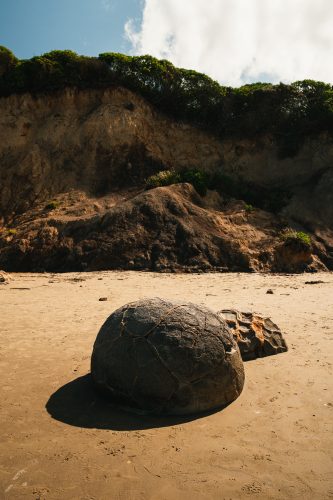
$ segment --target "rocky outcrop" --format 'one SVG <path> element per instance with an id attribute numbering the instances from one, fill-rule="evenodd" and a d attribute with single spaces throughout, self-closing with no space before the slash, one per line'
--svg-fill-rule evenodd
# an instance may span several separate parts
<path id="1" fill-rule="evenodd" d="M 218 312 L 218 313 L 228 325 L 231 330 L 240 350 L 243 361 L 252 360 L 258 358 L 285 352 L 288 350 L 285 340 L 279 327 L 268 318 L 263 317 L 262 315 L 250 312 L 242 312 L 231 309 L 225 309 Z"/>
<path id="2" fill-rule="evenodd" d="M 229 330 L 225 321 L 208 309 L 191 303 L 172 302 L 156 298 L 146 299 L 123 306 L 112 314 L 106 321 L 99 332 L 94 345 L 91 362 L 91 374 L 96 387 L 117 402 L 129 408 L 151 413 L 180 415 L 191 414 L 215 409 L 228 405 L 238 397 L 242 390 L 244 382 L 244 370 L 238 347 Z"/>
<path id="3" fill-rule="evenodd" d="M 105 202 L 92 209 L 96 201 L 82 197 L 77 209 L 67 197 L 54 201 L 56 208 L 49 210 L 43 205 L 17 219 L 16 228 L 0 237 L 0 266 L 9 271 L 70 271 L 116 269 L 129 269 L 159 271 L 287 271 L 296 272 L 327 269 L 322 260 L 329 257 L 324 251 L 314 246 L 305 260 L 299 257 L 290 262 L 290 269 L 287 261 L 278 258 L 282 242 L 279 236 L 284 225 L 278 217 L 259 209 L 248 212 L 243 202 L 232 202 L 224 204 L 222 199 L 215 196 L 200 197 L 190 184 L 180 184 L 142 192 L 131 198 L 129 192 L 125 200 Z M 74 192 L 70 199 L 74 200 Z"/>

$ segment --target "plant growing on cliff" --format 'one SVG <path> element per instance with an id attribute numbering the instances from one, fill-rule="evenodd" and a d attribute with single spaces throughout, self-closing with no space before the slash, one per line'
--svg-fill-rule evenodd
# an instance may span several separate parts
<path id="1" fill-rule="evenodd" d="M 58 202 L 54 200 L 53 200 L 49 202 L 45 205 L 44 209 L 50 211 L 55 209 L 59 207 L 59 202 Z"/>
<path id="2" fill-rule="evenodd" d="M 197 192 L 202 196 L 206 196 L 209 180 L 209 176 L 207 172 L 197 169 L 188 169 L 190 170 L 185 170 L 180 173 L 181 182 L 187 182 L 193 185 Z"/>
<path id="3" fill-rule="evenodd" d="M 283 232 L 281 235 L 282 240 L 284 241 L 286 245 L 297 245 L 302 247 L 302 246 L 307 248 L 311 247 L 311 237 L 307 233 L 300 231 L 286 230 L 288 231 Z"/>
<path id="4" fill-rule="evenodd" d="M 245 210 L 249 212 L 253 209 L 249 207 L 257 207 L 277 214 L 286 204 L 289 198 L 287 191 L 280 188 L 274 188 L 260 187 L 246 181 L 242 178 L 236 178 L 226 174 L 221 171 L 218 171 L 211 174 L 208 183 L 208 189 L 216 190 L 225 197 L 235 198 L 240 200 L 244 200 L 247 206 Z"/>
<path id="5" fill-rule="evenodd" d="M 244 208 L 247 213 L 251 213 L 255 211 L 255 207 L 251 204 L 245 204 Z"/>
<path id="6" fill-rule="evenodd" d="M 157 187 L 186 182 L 192 184 L 195 189 L 201 196 L 205 196 L 208 186 L 209 179 L 209 175 L 205 172 L 201 170 L 197 169 L 186 169 L 181 171 L 177 172 L 173 170 L 167 170 L 161 171 L 149 177 L 146 181 L 146 189 L 155 188 Z"/>
<path id="7" fill-rule="evenodd" d="M 147 178 L 145 183 L 147 189 L 150 189 L 158 187 L 166 186 L 180 182 L 180 177 L 178 173 L 177 173 L 173 170 L 165 170 L 157 173 Z"/>

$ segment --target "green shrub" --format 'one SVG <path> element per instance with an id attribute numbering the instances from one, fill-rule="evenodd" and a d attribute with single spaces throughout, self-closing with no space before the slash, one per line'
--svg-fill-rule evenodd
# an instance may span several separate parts
<path id="1" fill-rule="evenodd" d="M 244 206 L 246 212 L 249 213 L 253 213 L 251 212 L 255 211 L 255 207 L 253 205 L 249 204 L 245 204 L 245 208 Z"/>
<path id="2" fill-rule="evenodd" d="M 253 212 L 256 207 L 275 213 L 279 212 L 285 205 L 288 198 L 288 193 L 279 189 L 274 189 L 260 188 L 244 181 L 240 179 L 237 180 L 221 172 L 216 172 L 212 174 L 200 169 L 185 169 L 178 172 L 171 170 L 167 170 L 161 171 L 147 178 L 145 184 L 147 189 L 179 183 L 187 182 L 191 184 L 201 196 L 205 196 L 208 189 L 215 190 L 225 197 L 234 198 L 244 200 L 246 204 L 244 208 L 249 213 Z"/>
<path id="3" fill-rule="evenodd" d="M 146 188 L 154 188 L 173 184 L 186 182 L 192 184 L 195 189 L 201 196 L 205 196 L 207 191 L 209 180 L 209 175 L 205 172 L 198 169 L 188 169 L 178 172 L 173 171 L 175 170 L 169 170 L 161 171 L 149 177 L 146 181 Z"/>
<path id="4" fill-rule="evenodd" d="M 149 189 L 158 187 L 165 186 L 181 182 L 179 174 L 177 173 L 173 170 L 165 170 L 157 173 L 151 176 L 146 179 L 146 188 Z"/>
<path id="5" fill-rule="evenodd" d="M 216 190 L 225 197 L 229 197 L 244 200 L 247 205 L 260 208 L 277 214 L 286 204 L 290 197 L 288 191 L 277 188 L 269 188 L 259 187 L 240 178 L 238 179 L 232 177 L 220 171 L 211 175 L 208 184 L 209 189 Z"/>
<path id="6" fill-rule="evenodd" d="M 54 200 L 52 201 L 51 201 L 45 205 L 44 209 L 47 210 L 53 210 L 59 207 L 60 203 Z"/>
<path id="7" fill-rule="evenodd" d="M 180 172 L 180 182 L 187 182 L 193 185 L 197 192 L 202 196 L 206 195 L 209 182 L 209 176 L 206 172 L 196 169 L 185 170 Z"/>
<path id="8" fill-rule="evenodd" d="M 0 46 L 0 76 L 4 75 L 7 72 L 11 69 L 15 67 L 18 62 L 18 60 L 11 50 L 3 46 Z"/>
<path id="9" fill-rule="evenodd" d="M 292 230 L 289 230 L 281 234 L 282 239 L 287 243 L 285 244 L 298 244 L 302 246 L 309 247 L 311 246 L 311 236 L 306 233 L 301 231 L 297 232 Z"/>

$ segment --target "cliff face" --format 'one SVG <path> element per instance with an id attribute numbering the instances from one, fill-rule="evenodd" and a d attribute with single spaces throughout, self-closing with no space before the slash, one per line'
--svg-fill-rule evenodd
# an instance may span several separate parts
<path id="1" fill-rule="evenodd" d="M 217 140 L 186 125 L 178 124 L 161 116 L 141 98 L 124 89 L 101 91 L 76 91 L 69 89 L 64 92 L 34 98 L 30 95 L 14 96 L 0 99 L 0 114 L 2 118 L 0 130 L 0 159 L 1 193 L 0 210 L 6 212 L 25 208 L 38 199 L 46 200 L 55 194 L 78 188 L 93 194 L 103 194 L 120 186 L 137 184 L 154 171 L 167 167 L 182 167 L 193 166 L 211 169 L 221 164 L 223 156 L 223 147 Z"/>
<path id="2" fill-rule="evenodd" d="M 110 193 L 127 190 L 126 199 L 136 193 L 129 194 L 128 189 L 138 190 L 147 176 L 161 169 L 192 167 L 221 172 L 237 180 L 242 179 L 256 186 L 267 189 L 282 188 L 290 193 L 283 214 L 288 220 L 313 233 L 329 262 L 333 244 L 333 137 L 327 134 L 307 139 L 296 157 L 283 159 L 278 158 L 276 144 L 269 136 L 262 136 L 255 141 L 245 140 L 220 140 L 187 124 L 175 122 L 159 113 L 140 97 L 123 88 L 79 91 L 72 89 L 34 97 L 30 94 L 16 95 L 0 99 L 0 216 L 6 224 L 10 222 L 19 234 L 22 220 L 17 214 L 33 214 L 33 207 L 73 191 L 95 199 L 96 210 L 85 207 L 83 212 L 91 215 L 107 211 L 109 205 L 103 202 Z M 7 253 L 12 240 L 6 237 L 2 244 Z M 274 268 L 273 264 L 266 265 L 265 269 Z M 51 225 L 44 216 L 44 224 Z"/>

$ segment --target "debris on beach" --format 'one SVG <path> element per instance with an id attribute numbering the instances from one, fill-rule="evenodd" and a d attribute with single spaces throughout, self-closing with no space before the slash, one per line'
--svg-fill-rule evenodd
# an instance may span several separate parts
<path id="1" fill-rule="evenodd" d="M 11 280 L 8 274 L 4 271 L 0 270 L 0 285 L 2 284 L 6 285 L 4 284 L 9 284 L 9 283 Z"/>
<path id="2" fill-rule="evenodd" d="M 266 318 L 259 314 L 250 312 L 242 312 L 232 309 L 227 309 L 217 312 L 227 323 L 232 332 L 240 350 L 243 361 L 251 360 L 284 352 L 288 350 L 287 346 L 280 329 L 276 324 L 272 322 L 270 318 Z"/>

